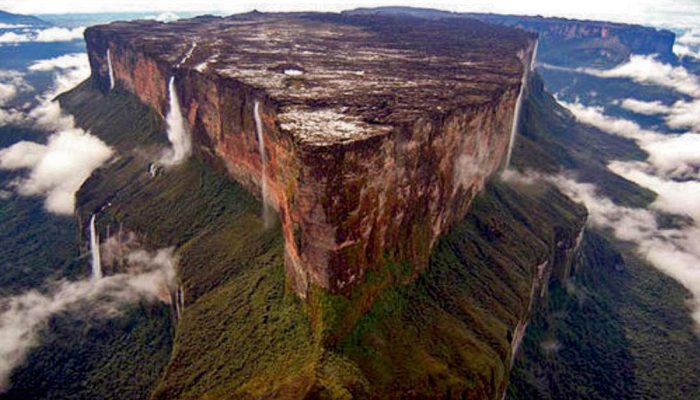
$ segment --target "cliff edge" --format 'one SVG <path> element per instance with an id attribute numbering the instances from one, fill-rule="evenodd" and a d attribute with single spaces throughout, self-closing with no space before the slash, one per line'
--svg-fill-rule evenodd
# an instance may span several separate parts
<path id="1" fill-rule="evenodd" d="M 297 294 L 305 298 L 314 287 L 346 294 L 371 271 L 392 263 L 409 265 L 414 275 L 425 267 L 436 239 L 463 216 L 488 178 L 502 166 L 510 145 L 511 128 L 524 74 L 529 70 L 536 43 L 535 35 L 474 20 L 444 20 L 327 14 L 249 14 L 224 18 L 202 17 L 166 24 L 153 21 L 120 22 L 89 28 L 85 33 L 93 79 L 105 93 L 116 87 L 132 93 L 162 116 L 169 114 L 169 90 L 175 90 L 198 156 L 226 169 L 229 175 L 278 211 L 285 240 L 285 265 Z"/>

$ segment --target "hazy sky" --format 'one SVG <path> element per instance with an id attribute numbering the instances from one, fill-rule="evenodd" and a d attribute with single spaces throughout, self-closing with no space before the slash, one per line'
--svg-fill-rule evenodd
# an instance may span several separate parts
<path id="1" fill-rule="evenodd" d="M 214 11 L 228 13 L 241 12 L 256 9 L 263 11 L 294 11 L 309 10 L 338 11 L 352 8 L 399 4 L 412 6 L 437 8 L 455 11 L 480 11 L 502 13 L 554 15 L 582 18 L 611 20 L 643 23 L 651 25 L 686 26 L 700 25 L 700 0 L 554 0 L 530 0 L 526 1 L 508 0 L 388 0 L 308 0 L 304 1 L 292 0 L 261 1 L 241 0 L 210 0 L 205 2 L 190 0 L 111 0 L 0 0 L 0 9 L 13 12 L 35 14 L 79 12 L 152 11 Z"/>

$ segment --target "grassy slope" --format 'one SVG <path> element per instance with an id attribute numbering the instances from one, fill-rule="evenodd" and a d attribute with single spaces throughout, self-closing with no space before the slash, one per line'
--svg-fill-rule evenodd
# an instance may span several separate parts
<path id="1" fill-rule="evenodd" d="M 511 399 L 554 399 L 695 398 L 700 396 L 698 338 L 694 335 L 685 303 L 687 292 L 677 283 L 638 258 L 630 246 L 616 241 L 609 233 L 589 231 L 586 235 L 575 275 L 566 286 L 552 285 L 547 303 L 538 309 L 526 335 L 521 356 L 517 358 L 508 392 Z M 632 207 L 644 207 L 653 199 L 654 194 L 614 175 L 603 167 L 608 160 L 638 158 L 641 152 L 630 142 L 575 123 L 569 114 L 536 87 L 523 108 L 526 122 L 523 136 L 518 138 L 514 158 L 517 166 L 555 172 L 557 163 L 578 172 L 580 179 L 597 184 L 602 192 L 622 204 Z"/>
<path id="2" fill-rule="evenodd" d="M 154 396 L 158 398 L 228 398 L 270 396 L 292 398 L 304 396 L 337 397 L 372 395 L 379 397 L 448 395 L 464 392 L 472 396 L 494 396 L 505 385 L 511 336 L 518 319 L 526 313 L 534 267 L 547 258 L 555 245 L 555 230 L 576 232 L 583 212 L 552 189 L 529 191 L 495 183 L 476 201 L 473 213 L 438 244 L 427 272 L 410 285 L 396 285 L 383 293 L 372 309 L 344 339 L 330 347 L 322 345 L 307 316 L 311 311 L 285 289 L 282 242 L 279 227 L 263 230 L 259 202 L 223 175 L 194 160 L 153 179 L 146 174 L 147 162 L 157 157 L 159 121 L 155 116 L 123 119 L 134 99 L 118 91 L 103 97 L 87 84 L 61 100 L 80 122 L 120 151 L 121 159 L 103 169 L 85 184 L 79 196 L 80 213 L 83 219 L 109 201 L 112 205 L 97 218 L 102 229 L 119 226 L 139 233 L 149 247 L 176 245 L 181 259 L 179 275 L 185 287 L 187 308 L 177 328 L 172 357 Z M 129 121 L 141 125 L 146 137 L 131 134 L 135 127 L 121 126 Z M 311 304 L 311 308 L 343 305 L 331 298 L 329 304 Z M 369 274 L 367 284 L 387 277 Z M 404 268 L 390 267 L 400 277 Z"/>
<path id="3" fill-rule="evenodd" d="M 90 123 L 96 133 L 122 150 L 122 159 L 104 169 L 84 186 L 79 199 L 83 218 L 109 200 L 113 204 L 99 219 L 101 226 L 118 223 L 141 234 L 147 246 L 177 245 L 181 259 L 180 277 L 186 290 L 187 308 L 177 330 L 172 357 L 156 391 L 155 398 L 326 397 L 362 397 L 370 393 L 376 397 L 417 397 L 464 394 L 474 397 L 493 397 L 506 379 L 510 336 L 519 316 L 524 315 L 534 266 L 546 259 L 554 243 L 554 230 L 573 230 L 582 217 L 581 211 L 550 188 L 510 187 L 495 181 L 475 203 L 473 212 L 438 243 L 427 271 L 410 285 L 396 285 L 383 292 L 371 310 L 346 337 L 330 347 L 321 346 L 306 307 L 286 291 L 280 228 L 263 229 L 258 202 L 225 176 L 193 160 L 152 180 L 146 173 L 147 162 L 157 157 L 159 119 L 152 116 L 153 135 L 131 140 L 117 140 L 132 131 L 120 127 L 119 111 L 102 127 L 97 117 Z M 625 140 L 606 145 L 599 131 L 586 136 L 568 134 L 573 122 L 565 113 L 543 113 L 553 103 L 545 97 L 534 96 L 525 108 L 526 135 L 520 138 L 516 151 L 516 163 L 554 172 L 559 164 L 586 169 L 590 181 L 608 181 L 608 194 L 627 204 L 645 205 L 654 195 L 612 175 L 604 167 L 605 158 L 625 154 L 642 157 L 637 149 Z M 609 358 L 604 351 L 583 354 L 595 373 L 600 365 L 614 365 L 621 378 L 632 376 L 630 358 L 639 357 L 640 348 L 626 344 L 633 341 L 612 325 L 605 330 L 590 328 L 601 335 L 583 336 L 605 349 L 606 343 L 619 349 Z M 134 101 L 122 93 L 111 93 L 106 99 L 86 86 L 65 100 L 82 121 L 117 109 L 116 104 Z M 566 303 L 564 290 L 555 286 L 553 300 Z M 330 304 L 312 305 L 342 309 L 343 301 L 330 300 Z M 387 277 L 369 275 L 367 285 Z M 591 145 L 604 145 L 602 152 L 591 152 Z M 590 385 L 591 374 L 576 384 Z M 515 388 L 523 368 L 517 367 Z M 396 266 L 394 276 L 401 276 L 403 269 Z M 578 324 L 582 315 L 573 313 Z"/>
<path id="4" fill-rule="evenodd" d="M 313 365 L 318 356 L 304 309 L 298 299 L 286 293 L 283 263 L 283 244 L 279 225 L 265 231 L 260 214 L 260 203 L 221 173 L 192 160 L 152 179 L 147 174 L 148 162 L 158 158 L 158 145 L 164 138 L 157 115 L 147 115 L 132 119 L 148 127 L 146 141 L 137 134 L 126 140 L 133 131 L 121 125 L 128 122 L 125 111 L 134 106 L 143 107 L 129 94 L 114 92 L 105 97 L 87 84 L 63 99 L 64 107 L 71 109 L 80 123 L 117 148 L 122 156 L 118 161 L 104 168 L 84 185 L 79 196 L 80 211 L 84 221 L 90 213 L 110 201 L 112 205 L 99 215 L 99 224 L 136 232 L 147 247 L 177 246 L 180 259 L 179 277 L 185 290 L 186 310 L 177 328 L 172 357 L 156 393 L 161 398 L 189 398 L 210 393 L 228 393 L 235 390 L 254 392 L 271 389 L 275 384 L 286 385 L 282 377 L 307 371 L 313 376 Z M 300 393 L 309 389 L 299 379 L 294 379 Z M 100 119 L 111 112 L 113 117 Z"/>
<path id="5" fill-rule="evenodd" d="M 410 285 L 391 288 L 381 295 L 370 313 L 363 318 L 351 335 L 340 344 L 339 351 L 358 364 L 373 388 L 386 397 L 406 396 L 420 398 L 445 395 L 473 398 L 495 398 L 507 378 L 512 333 L 518 320 L 527 314 L 527 307 L 535 266 L 546 260 L 556 246 L 555 231 L 564 230 L 574 236 L 585 214 L 552 188 L 530 191 L 521 191 L 495 182 L 479 197 L 467 218 L 456 226 L 437 244 L 426 272 Z"/>

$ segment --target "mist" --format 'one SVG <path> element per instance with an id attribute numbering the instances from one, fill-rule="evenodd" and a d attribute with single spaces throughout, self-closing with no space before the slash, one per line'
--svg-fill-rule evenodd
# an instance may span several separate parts
<path id="1" fill-rule="evenodd" d="M 691 294 L 692 316 L 696 323 L 696 327 L 700 327 L 700 216 L 700 134 L 692 132 L 681 134 L 671 134 L 642 128 L 633 121 L 606 115 L 603 107 L 594 107 L 576 103 L 559 102 L 565 107 L 582 123 L 591 125 L 605 132 L 634 140 L 649 156 L 645 161 L 612 161 L 607 166 L 612 172 L 656 193 L 657 197 L 648 209 L 632 208 L 617 205 L 602 195 L 594 185 L 577 182 L 572 174 L 540 178 L 553 182 L 569 197 L 584 204 L 590 212 L 590 224 L 611 231 L 618 239 L 634 243 L 638 254 L 658 269 L 681 283 Z M 693 123 L 698 117 L 695 110 L 698 100 L 677 102 L 668 107 L 658 102 L 644 102 L 632 99 L 625 99 L 615 103 L 642 114 L 665 114 L 667 125 L 697 128 Z M 671 228 L 659 227 L 656 216 L 661 212 L 685 217 L 685 222 Z M 692 84 L 686 81 L 687 89 L 692 89 Z"/>
<path id="2" fill-rule="evenodd" d="M 541 68 L 582 73 L 601 78 L 617 78 L 630 79 L 637 83 L 645 85 L 654 85 L 671 89 L 679 93 L 695 97 L 700 97 L 700 81 L 697 76 L 691 73 L 685 68 L 681 66 L 673 66 L 657 60 L 654 55 L 631 55 L 629 61 L 607 70 L 592 68 L 572 68 L 550 65 L 543 63 L 537 65 Z"/>
<path id="3" fill-rule="evenodd" d="M 51 133 L 45 143 L 22 141 L 0 151 L 0 169 L 9 170 L 27 170 L 27 174 L 12 182 L 10 188 L 22 196 L 43 196 L 45 208 L 49 212 L 62 215 L 71 215 L 75 207 L 75 194 L 92 172 L 112 157 L 114 151 L 98 138 L 75 126 L 74 118 L 63 113 L 58 102 L 52 100 L 56 95 L 75 86 L 89 76 L 89 67 L 87 57 L 83 54 L 69 54 L 69 55 L 37 61 L 28 68 L 33 71 L 57 71 L 53 85 L 48 91 L 40 96 L 36 107 L 26 112 L 15 110 L 4 110 L 0 115 L 0 123 L 20 124 Z"/>
<path id="4" fill-rule="evenodd" d="M 6 32 L 0 35 L 0 44 L 15 44 L 31 42 L 62 42 L 82 39 L 85 27 L 70 28 L 54 27 L 50 28 L 26 31 L 26 30 L 21 33 L 11 32 Z"/>
<path id="5" fill-rule="evenodd" d="M 138 301 L 155 301 L 170 302 L 170 294 L 175 288 L 175 266 L 177 261 L 173 254 L 172 247 L 151 252 L 143 250 L 132 251 L 127 256 L 129 268 L 126 272 L 105 277 L 98 280 L 61 281 L 50 283 L 45 291 L 31 290 L 15 296 L 0 298 L 0 361 L 0 392 L 8 389 L 12 372 L 17 367 L 22 364 L 31 350 L 38 345 L 39 334 L 53 316 L 61 313 L 82 311 L 92 317 L 105 318 L 117 316 L 125 305 Z M 79 307 L 88 303 L 90 307 Z"/>

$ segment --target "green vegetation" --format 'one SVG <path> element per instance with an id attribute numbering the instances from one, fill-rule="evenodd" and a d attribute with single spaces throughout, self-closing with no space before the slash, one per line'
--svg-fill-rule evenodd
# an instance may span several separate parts
<path id="1" fill-rule="evenodd" d="M 635 207 L 643 207 L 651 203 L 656 197 L 655 193 L 641 187 L 607 170 L 607 162 L 616 159 L 643 160 L 647 155 L 631 140 L 607 134 L 589 126 L 577 123 L 569 111 L 561 107 L 552 96 L 545 92 L 541 79 L 536 74 L 529 82 L 527 90 L 527 100 L 523 102 L 521 127 L 521 133 L 515 142 L 513 162 L 516 168 L 531 168 L 547 173 L 555 173 L 562 169 L 575 170 L 580 181 L 594 183 L 598 186 L 603 194 L 617 203 Z"/>
<path id="2" fill-rule="evenodd" d="M 147 172 L 148 163 L 159 155 L 158 119 L 144 107 L 134 107 L 135 98 L 116 90 L 103 97 L 88 82 L 60 100 L 75 115 L 79 124 L 88 128 L 118 150 L 120 159 L 101 169 L 82 187 L 78 201 L 82 218 L 110 203 L 99 215 L 98 223 L 104 233 L 107 227 L 135 232 L 147 247 L 177 246 L 180 261 L 178 274 L 185 291 L 186 311 L 178 323 L 170 361 L 153 395 L 156 399 L 193 398 L 323 397 L 342 398 L 369 396 L 391 397 L 400 392 L 423 396 L 467 394 L 494 398 L 504 388 L 509 367 L 512 335 L 518 322 L 526 317 L 535 267 L 551 257 L 562 237 L 574 238 L 586 213 L 551 187 L 532 189 L 495 183 L 475 201 L 473 212 L 437 244 L 426 272 L 410 283 L 413 266 L 392 264 L 366 274 L 364 284 L 347 298 L 314 289 L 307 305 L 288 290 L 283 263 L 283 240 L 278 222 L 266 231 L 260 216 L 260 203 L 223 173 L 192 160 L 152 179 Z M 378 295 L 372 306 L 356 307 Z M 347 313 L 360 313 L 348 320 Z M 359 321 L 346 327 L 347 320 Z"/>
<path id="3" fill-rule="evenodd" d="M 170 356 L 171 337 L 168 333 L 171 329 L 169 307 L 162 305 L 142 305 L 136 304 L 121 312 L 118 316 L 104 317 L 87 317 L 85 310 L 73 310 L 54 317 L 40 337 L 41 346 L 30 353 L 27 362 L 13 373 L 11 389 L 0 396 L 4 400 L 49 399 L 147 399 L 153 384 L 159 377 Z"/>
<path id="4" fill-rule="evenodd" d="M 146 399 L 169 359 L 172 345 L 172 328 L 169 306 L 154 304 L 135 304 L 108 318 L 96 315 L 83 308 L 72 309 L 52 317 L 47 326 L 41 328 L 37 347 L 30 352 L 27 361 L 13 372 L 11 379 L 12 384 L 7 392 L 0 394 L 0 399 L 58 399 L 113 398 Z M 53 215 L 43 210 L 43 198 L 11 196 L 0 198 L 0 296 L 13 295 L 30 289 L 43 288 L 46 282 L 58 279 L 80 279 L 89 271 L 89 258 L 86 251 L 86 238 L 82 238 L 74 217 Z M 89 114 L 95 124 L 112 125 L 115 133 L 131 133 L 133 138 L 141 136 L 155 138 L 163 136 L 158 119 L 143 118 L 149 112 L 136 101 L 116 94 L 109 103 L 97 101 L 103 96 L 90 91 L 90 83 L 86 82 L 78 89 L 62 97 L 82 105 L 83 114 Z M 44 142 L 47 134 L 16 127 L 0 127 L 0 149 L 21 140 Z M 24 173 L 23 171 L 0 171 L 0 183 L 3 187 Z M 76 101 L 76 96 L 89 95 L 82 104 Z M 106 113 L 104 119 L 96 113 Z M 124 118 L 124 114 L 135 118 Z"/>
<path id="5" fill-rule="evenodd" d="M 686 307 L 687 293 L 679 284 L 640 259 L 631 245 L 617 241 L 609 233 L 588 230 L 585 235 L 580 255 L 573 266 L 575 273 L 567 282 L 552 282 L 547 301 L 538 307 L 529 326 L 519 355 L 513 368 L 507 398 L 512 399 L 671 399 L 700 397 L 698 340 Z M 604 194 L 618 203 L 632 207 L 645 207 L 654 199 L 655 194 L 615 175 L 604 167 L 607 161 L 614 159 L 636 159 L 645 156 L 633 143 L 579 124 L 543 90 L 539 79 L 535 78 L 529 87 L 532 94 L 524 104 L 525 132 L 518 139 L 514 157 L 517 167 L 556 172 L 559 165 L 576 170 L 581 180 L 596 184 Z"/>
<path id="6" fill-rule="evenodd" d="M 508 399 L 639 399 L 652 398 L 667 399 L 698 398 L 700 394 L 700 355 L 697 350 L 698 342 L 685 306 L 687 295 L 675 281 L 625 251 L 624 259 L 600 233 L 589 231 L 585 236 L 582 248 L 582 257 L 577 260 L 575 276 L 565 285 L 553 284 L 548 301 L 535 314 L 514 367 L 508 392 Z M 625 245 L 615 242 L 615 247 Z"/>

